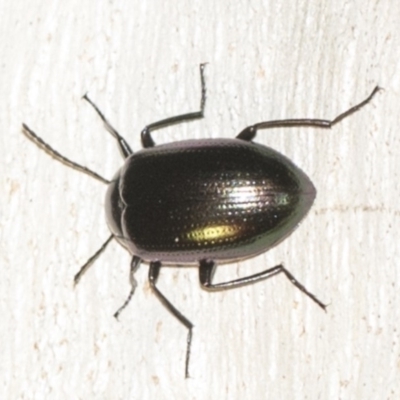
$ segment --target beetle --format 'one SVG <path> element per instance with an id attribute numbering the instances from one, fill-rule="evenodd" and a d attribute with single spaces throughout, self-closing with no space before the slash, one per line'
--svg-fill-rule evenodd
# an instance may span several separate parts
<path id="1" fill-rule="evenodd" d="M 83 266 L 73 279 L 76 285 L 94 261 L 114 238 L 132 254 L 130 269 L 131 290 L 127 299 L 114 315 L 116 319 L 130 301 L 137 285 L 134 275 L 142 262 L 149 263 L 149 279 L 150 287 L 161 302 L 188 330 L 185 365 L 185 378 L 189 377 L 189 364 L 193 325 L 164 295 L 156 285 L 162 265 L 198 265 L 200 286 L 208 290 L 229 289 L 261 281 L 282 273 L 288 278 L 290 282 L 325 310 L 326 305 L 310 292 L 281 264 L 252 275 L 221 283 L 213 283 L 213 277 L 217 264 L 237 261 L 264 253 L 290 235 L 309 211 L 316 197 L 316 189 L 307 175 L 285 156 L 270 148 L 252 141 L 259 129 L 299 127 L 330 128 L 367 104 L 380 89 L 377 85 L 367 98 L 331 120 L 309 118 L 276 120 L 258 123 L 244 129 L 233 139 L 207 139 L 179 141 L 156 146 L 151 132 L 164 127 L 203 118 L 206 103 L 205 64 L 200 64 L 201 99 L 199 111 L 167 118 L 146 126 L 141 132 L 142 150 L 134 153 L 124 138 L 114 129 L 100 110 L 85 93 L 83 97 L 94 109 L 111 135 L 116 139 L 120 151 L 125 161 L 111 181 L 63 156 L 49 145 L 24 123 L 23 133 L 55 159 L 108 185 L 105 201 L 106 217 L 111 234 L 102 246 Z"/>

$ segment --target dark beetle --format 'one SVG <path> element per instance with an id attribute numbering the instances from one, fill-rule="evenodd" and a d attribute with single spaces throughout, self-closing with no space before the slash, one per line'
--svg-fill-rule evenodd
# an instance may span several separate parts
<path id="1" fill-rule="evenodd" d="M 293 119 L 262 122 L 246 128 L 234 139 L 211 139 L 182 141 L 156 146 L 150 133 L 154 130 L 185 121 L 203 118 L 206 96 L 204 73 L 205 64 L 200 64 L 200 72 L 202 93 L 200 111 L 165 119 L 147 126 L 141 133 L 143 150 L 133 153 L 126 141 L 109 123 L 94 103 L 85 94 L 84 99 L 90 103 L 105 123 L 105 128 L 116 138 L 125 163 L 110 182 L 94 172 L 64 157 L 53 149 L 23 123 L 23 131 L 27 137 L 39 145 L 57 160 L 108 184 L 106 199 L 106 209 L 107 221 L 112 234 L 98 251 L 88 260 L 75 277 L 75 284 L 113 238 L 127 248 L 133 256 L 131 264 L 130 277 L 132 288 L 128 298 L 121 308 L 115 313 L 116 318 L 129 302 L 136 287 L 135 272 L 143 261 L 150 264 L 149 276 L 150 286 L 164 305 L 188 330 L 185 370 L 185 377 L 189 376 L 189 359 L 193 324 L 175 308 L 159 290 L 156 285 L 162 263 L 179 265 L 194 264 L 199 265 L 199 279 L 202 287 L 211 290 L 236 287 L 266 279 L 282 272 L 298 288 L 325 310 L 325 305 L 292 276 L 281 264 L 257 274 L 227 282 L 215 284 L 212 279 L 217 262 L 236 261 L 265 252 L 291 234 L 310 209 L 315 198 L 316 190 L 307 176 L 286 157 L 272 149 L 252 142 L 258 129 L 301 126 L 329 128 L 368 103 L 380 88 L 375 88 L 368 98 L 332 120 L 308 119 Z"/>
<path id="2" fill-rule="evenodd" d="M 161 260 L 166 263 L 181 264 L 197 263 L 201 260 L 226 261 L 238 260 L 261 253 L 270 248 L 287 236 L 305 216 L 313 202 L 316 191 L 307 176 L 285 157 L 268 147 L 237 139 L 216 139 L 183 141 L 145 149 L 130 156 L 109 186 L 106 198 L 108 223 L 115 237 L 140 259 L 151 262 Z"/>

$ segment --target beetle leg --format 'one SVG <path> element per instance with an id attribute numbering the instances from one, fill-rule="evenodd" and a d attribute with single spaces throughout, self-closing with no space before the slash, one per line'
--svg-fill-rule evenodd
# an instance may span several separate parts
<path id="1" fill-rule="evenodd" d="M 151 136 L 151 132 L 155 130 L 176 124 L 181 123 L 185 121 L 190 121 L 196 119 L 200 119 L 204 117 L 204 112 L 206 100 L 206 87 L 204 75 L 204 71 L 206 63 L 202 63 L 200 66 L 201 92 L 200 111 L 188 113 L 168 118 L 152 123 L 148 125 L 142 130 L 141 135 L 141 139 L 143 147 L 146 148 L 155 146 L 155 143 Z"/>
<path id="2" fill-rule="evenodd" d="M 84 273 L 86 273 L 86 272 L 93 263 L 100 255 L 103 252 L 114 237 L 114 235 L 110 235 L 110 236 L 96 252 L 94 255 L 89 258 L 87 262 L 83 265 L 75 276 L 74 279 L 74 285 L 77 285 L 79 282 Z"/>
<path id="3" fill-rule="evenodd" d="M 356 112 L 370 102 L 375 95 L 381 88 L 376 86 L 371 93 L 366 99 L 342 113 L 332 120 L 318 119 L 311 119 L 307 118 L 301 119 L 293 119 L 275 120 L 263 122 L 247 127 L 235 137 L 239 139 L 249 141 L 253 140 L 256 135 L 257 130 L 281 127 L 304 127 L 327 128 L 331 128 L 331 127 L 347 117 Z"/>
<path id="4" fill-rule="evenodd" d="M 199 277 L 200 283 L 202 287 L 208 290 L 213 290 L 237 288 L 238 287 L 268 279 L 282 272 L 289 280 L 296 287 L 309 297 L 323 309 L 326 310 L 326 305 L 319 300 L 315 295 L 310 292 L 282 265 L 275 266 L 262 272 L 242 278 L 226 282 L 214 284 L 213 285 L 212 280 L 216 267 L 215 261 L 205 260 L 200 260 Z"/>
<path id="5" fill-rule="evenodd" d="M 135 290 L 137 286 L 137 282 L 134 276 L 134 275 L 140 266 L 142 260 L 138 257 L 137 256 L 133 256 L 130 267 L 130 273 L 129 277 L 130 279 L 131 289 L 129 294 L 123 305 L 115 312 L 114 316 L 117 320 L 119 316 L 123 309 L 125 309 L 131 300 L 134 294 Z"/>
<path id="6" fill-rule="evenodd" d="M 86 93 L 82 98 L 88 102 L 94 109 L 98 115 L 99 115 L 103 122 L 107 131 L 117 140 L 120 151 L 124 159 L 126 159 L 129 155 L 133 154 L 133 152 L 130 147 L 126 141 L 108 121 L 104 115 L 100 110 L 92 101 L 92 100 L 88 97 Z"/>
<path id="7" fill-rule="evenodd" d="M 186 356 L 185 367 L 185 378 L 189 378 L 189 363 L 191 346 L 192 334 L 192 329 L 194 325 L 179 311 L 174 307 L 171 303 L 160 291 L 156 286 L 157 281 L 160 271 L 161 267 L 161 263 L 158 261 L 150 263 L 149 276 L 149 280 L 150 286 L 158 298 L 161 302 L 171 313 L 175 317 L 188 329 L 187 344 Z"/>

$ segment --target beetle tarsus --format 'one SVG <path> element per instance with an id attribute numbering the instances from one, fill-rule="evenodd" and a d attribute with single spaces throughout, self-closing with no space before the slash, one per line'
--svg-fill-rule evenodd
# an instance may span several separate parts
<path id="1" fill-rule="evenodd" d="M 151 136 L 151 132 L 155 130 L 173 125 L 198 119 L 204 118 L 204 112 L 206 101 L 206 84 L 204 74 L 205 67 L 207 63 L 201 63 L 200 67 L 201 93 L 200 110 L 196 112 L 193 112 L 171 117 L 152 123 L 148 125 L 142 130 L 141 135 L 142 146 L 146 148 L 155 146 L 155 142 Z"/>
<path id="2" fill-rule="evenodd" d="M 331 121 L 331 126 L 332 126 L 349 116 L 361 109 L 363 107 L 370 102 L 375 95 L 376 94 L 382 89 L 377 85 L 373 90 L 369 96 L 364 100 L 358 104 L 352 107 L 346 111 L 337 116 L 336 118 Z"/>
<path id="3" fill-rule="evenodd" d="M 185 369 L 185 378 L 189 378 L 189 367 L 191 346 L 192 336 L 192 330 L 194 326 L 182 313 L 175 308 L 172 304 L 161 292 L 156 285 L 157 281 L 160 271 L 161 267 L 161 263 L 158 261 L 150 263 L 149 274 L 149 280 L 150 286 L 158 298 L 161 302 L 175 318 L 176 318 L 188 329 L 187 344 L 186 354 Z"/>

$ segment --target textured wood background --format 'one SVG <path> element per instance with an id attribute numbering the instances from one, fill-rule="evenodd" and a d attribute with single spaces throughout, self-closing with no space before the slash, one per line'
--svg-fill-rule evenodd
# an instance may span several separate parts
<path id="1" fill-rule="evenodd" d="M 398 399 L 400 395 L 400 272 L 399 238 L 400 234 L 399 180 L 400 162 L 400 3 L 388 0 L 362 0 L 330 2 L 311 0 L 243 1 L 220 2 L 210 1 L 38 1 L 4 0 L 0 6 L 0 147 L 0 236 L 1 277 L 0 282 L 0 399 Z M 67 156 L 110 178 L 122 163 L 117 148 L 93 111 L 80 97 L 87 92 L 136 150 L 140 148 L 139 134 L 144 125 L 165 117 L 199 109 L 198 63 L 207 62 L 208 101 L 204 120 L 156 132 L 158 143 L 191 138 L 232 137 L 248 124 L 271 119 L 303 117 L 331 118 L 366 97 L 377 83 L 384 88 L 370 105 L 329 131 L 302 129 L 263 131 L 256 140 L 286 154 L 312 178 L 319 195 L 308 217 L 290 238 L 267 254 L 236 264 L 219 268 L 217 281 L 251 274 L 282 262 L 315 294 L 330 305 L 326 314 L 282 277 L 237 290 L 209 294 L 199 288 L 196 268 L 167 268 L 161 272 L 160 287 L 173 303 L 195 324 L 190 379 L 184 380 L 185 329 L 167 313 L 148 288 L 146 264 L 136 273 L 139 284 L 135 297 L 117 322 L 112 316 L 128 295 L 129 254 L 114 242 L 74 290 L 73 275 L 109 234 L 103 215 L 105 186 L 52 160 L 21 134 L 21 122 L 26 122 L 54 147 Z"/>

